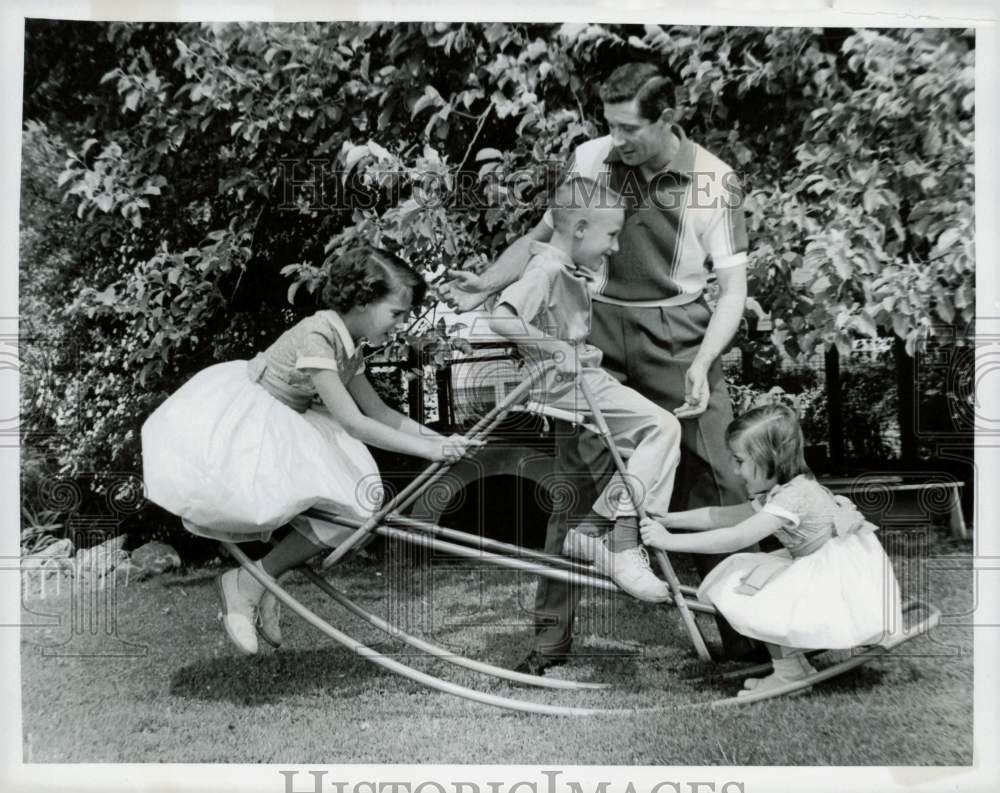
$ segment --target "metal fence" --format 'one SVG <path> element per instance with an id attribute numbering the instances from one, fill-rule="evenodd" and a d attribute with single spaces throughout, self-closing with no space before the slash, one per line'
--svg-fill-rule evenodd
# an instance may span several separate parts
<path id="1" fill-rule="evenodd" d="M 813 448 L 814 461 L 821 469 L 835 448 L 850 459 L 899 458 L 901 446 L 892 342 L 888 339 L 865 339 L 854 342 L 850 354 L 839 358 L 837 375 L 841 390 L 831 393 L 827 387 L 829 360 L 819 353 L 802 362 L 780 357 L 763 365 L 747 358 L 755 353 L 735 346 L 722 356 L 722 365 L 737 414 L 765 401 L 780 400 L 795 407 L 800 416 L 808 444 Z M 452 431 L 461 431 L 501 401 L 526 376 L 515 347 L 505 342 L 476 342 L 471 354 L 457 355 L 440 370 L 412 355 L 408 361 L 372 361 L 369 369 L 375 373 L 393 371 L 405 373 L 399 383 L 399 401 L 414 419 Z M 831 422 L 833 413 L 840 417 Z"/>

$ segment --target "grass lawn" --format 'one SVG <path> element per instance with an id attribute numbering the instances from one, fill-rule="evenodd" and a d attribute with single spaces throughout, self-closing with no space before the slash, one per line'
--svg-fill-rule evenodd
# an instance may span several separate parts
<path id="1" fill-rule="evenodd" d="M 284 619 L 285 647 L 251 658 L 237 657 L 216 620 L 218 607 L 212 581 L 219 568 L 199 568 L 80 598 L 26 584 L 21 643 L 25 762 L 442 763 L 672 765 L 964 765 L 972 763 L 973 707 L 972 627 L 973 587 L 969 547 L 950 545 L 929 562 L 895 560 L 905 595 L 928 598 L 943 611 L 942 626 L 884 657 L 817 687 L 807 695 L 737 708 L 677 710 L 736 693 L 741 681 L 702 676 L 730 666 L 707 667 L 695 658 L 675 612 L 619 597 L 586 596 L 579 618 L 575 659 L 549 674 L 614 683 L 613 690 L 582 692 L 528 689 L 423 658 L 347 613 L 295 573 L 285 583 L 296 597 L 351 635 L 420 669 L 494 694 L 568 705 L 662 709 L 604 717 L 560 718 L 512 713 L 431 691 L 358 658 L 291 614 Z M 364 606 L 417 633 L 475 658 L 512 668 L 531 645 L 526 608 L 533 601 L 533 578 L 442 561 L 426 567 L 388 558 L 350 563 L 328 578 Z M 712 621 L 699 619 L 710 642 L 717 637 Z"/>

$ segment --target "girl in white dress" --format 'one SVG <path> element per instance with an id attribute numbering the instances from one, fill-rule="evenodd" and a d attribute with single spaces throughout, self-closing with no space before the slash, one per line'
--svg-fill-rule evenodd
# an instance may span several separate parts
<path id="1" fill-rule="evenodd" d="M 216 364 L 195 375 L 152 414 L 142 428 L 144 479 L 149 499 L 182 518 L 185 529 L 200 536 L 234 542 L 267 540 L 275 530 L 290 523 L 292 530 L 257 565 L 273 579 L 343 540 L 351 530 L 300 515 L 313 506 L 363 521 L 379 507 L 382 491 L 377 466 L 365 444 L 433 460 L 457 461 L 471 443 L 460 436 L 444 437 L 384 404 L 365 376 L 361 340 L 377 347 L 426 295 L 426 284 L 418 274 L 392 253 L 366 247 L 352 251 L 331 267 L 321 299 L 329 307 L 299 322 L 253 359 Z M 276 647 L 281 641 L 277 600 L 245 571 L 238 568 L 223 573 L 216 582 L 223 607 L 223 626 L 238 649 L 247 655 L 258 652 L 257 633 Z"/>
<path id="2" fill-rule="evenodd" d="M 645 544 L 668 551 L 722 554 L 737 551 L 774 534 L 784 547 L 772 553 L 736 553 L 708 573 L 698 589 L 698 598 L 713 603 L 736 630 L 745 635 L 765 642 L 772 657 L 774 672 L 766 678 L 747 678 L 742 694 L 764 690 L 805 678 L 815 671 L 804 654 L 807 649 L 842 649 L 879 642 L 902 627 L 899 588 L 890 562 L 874 533 L 876 529 L 847 498 L 833 495 L 816 481 L 803 458 L 803 436 L 795 412 L 778 404 L 755 408 L 730 424 L 726 438 L 738 472 L 754 500 L 746 504 L 669 513 L 661 522 L 645 519 L 640 530 Z"/>

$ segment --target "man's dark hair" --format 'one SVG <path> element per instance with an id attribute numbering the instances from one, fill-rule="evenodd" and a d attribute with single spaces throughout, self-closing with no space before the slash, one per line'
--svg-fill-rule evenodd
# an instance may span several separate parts
<path id="1" fill-rule="evenodd" d="M 657 121 L 663 111 L 672 106 L 674 97 L 673 84 L 670 79 L 662 76 L 656 66 L 646 63 L 628 63 L 619 67 L 605 80 L 600 90 L 600 98 L 606 104 L 624 103 L 636 99 L 640 115 L 649 122 Z"/>

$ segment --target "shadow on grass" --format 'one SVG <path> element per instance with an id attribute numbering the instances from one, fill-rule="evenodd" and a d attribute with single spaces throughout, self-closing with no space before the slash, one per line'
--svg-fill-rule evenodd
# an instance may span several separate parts
<path id="1" fill-rule="evenodd" d="M 282 651 L 250 657 L 229 656 L 200 660 L 176 671 L 171 681 L 170 692 L 174 696 L 203 701 L 226 701 L 249 706 L 277 703 L 290 696 L 305 694 L 313 691 L 334 692 L 340 697 L 349 697 L 371 691 L 375 681 L 396 678 L 393 674 L 341 648 L 331 648 L 326 650 Z"/>

